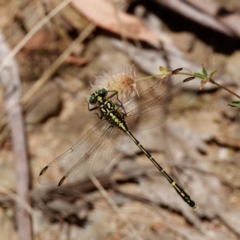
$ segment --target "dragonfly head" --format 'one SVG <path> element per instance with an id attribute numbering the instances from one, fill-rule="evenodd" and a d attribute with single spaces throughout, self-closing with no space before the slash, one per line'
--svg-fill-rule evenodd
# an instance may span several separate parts
<path id="1" fill-rule="evenodd" d="M 104 98 L 104 96 L 105 98 L 108 92 L 105 88 L 103 88 L 98 90 L 97 90 L 93 93 L 91 95 L 89 99 L 89 103 L 92 104 L 96 104 L 97 100 L 97 97 L 100 96 Z"/>

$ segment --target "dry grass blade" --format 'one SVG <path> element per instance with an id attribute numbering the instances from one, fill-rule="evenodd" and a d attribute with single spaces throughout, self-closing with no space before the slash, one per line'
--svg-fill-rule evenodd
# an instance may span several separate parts
<path id="1" fill-rule="evenodd" d="M 60 56 L 49 68 L 41 77 L 42 78 L 38 79 L 31 89 L 23 96 L 22 100 L 23 108 L 24 108 L 29 101 L 34 95 L 49 79 L 55 72 L 58 68 L 68 57 L 80 43 L 84 41 L 92 32 L 95 28 L 95 25 L 90 23 L 83 31 L 79 36 Z M 7 118 L 3 118 L 1 122 L 0 129 L 2 129 L 6 126 L 7 122 Z M 2 138 L 1 140 L 0 138 L 0 145 L 3 143 L 6 138 Z M 6 129 L 5 132 L 7 131 L 7 136 L 9 133 Z"/>
<path id="2" fill-rule="evenodd" d="M 11 51 L 4 59 L 0 64 L 0 72 L 5 68 L 14 57 L 25 45 L 40 28 L 44 25 L 53 17 L 67 5 L 69 4 L 70 0 L 65 0 L 54 9 L 45 17 L 23 38 Z M 7 122 L 7 118 L 6 117 L 2 119 L 0 125 L 0 130 L 4 128 L 6 126 Z M 0 140 L 0 145 L 1 145 L 5 138 L 1 139 Z"/>
<path id="3" fill-rule="evenodd" d="M 17 195 L 8 189 L 2 186 L 0 186 L 0 192 L 1 192 L 7 195 L 11 198 L 16 202 L 19 202 L 26 210 L 30 215 L 33 215 L 33 209 L 28 203 L 24 201 Z"/>
<path id="4" fill-rule="evenodd" d="M 40 28 L 44 25 L 53 17 L 60 11 L 68 4 L 70 3 L 70 0 L 65 0 L 54 9 L 45 17 L 24 37 L 19 43 L 19 44 L 15 46 L 15 47 L 1 63 L 0 66 L 0 71 L 2 71 L 7 65 L 11 60 L 20 50 L 29 40 Z"/>
<path id="5" fill-rule="evenodd" d="M 109 204 L 120 217 L 125 223 L 129 228 L 134 236 L 139 240 L 143 240 L 141 236 L 140 236 L 138 232 L 133 225 L 129 220 L 126 215 L 121 212 L 121 211 L 109 195 L 101 185 L 98 180 L 97 180 L 95 176 L 91 175 L 90 178 L 91 179 L 93 183 L 103 196 L 107 201 Z"/>
<path id="6" fill-rule="evenodd" d="M 74 50 L 77 47 L 90 35 L 95 28 L 95 25 L 91 23 L 89 23 L 86 28 L 82 31 L 76 40 L 72 42 L 70 46 L 64 51 L 54 63 L 50 66 L 48 70 L 44 72 L 40 79 L 38 79 L 31 89 L 25 94 L 22 100 L 23 105 L 25 106 L 31 98 L 49 79 L 55 72 L 59 67 L 67 58 Z"/>

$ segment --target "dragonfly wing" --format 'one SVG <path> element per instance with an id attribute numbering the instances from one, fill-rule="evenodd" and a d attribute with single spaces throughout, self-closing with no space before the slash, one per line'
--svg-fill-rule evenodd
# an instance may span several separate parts
<path id="1" fill-rule="evenodd" d="M 136 109 L 136 104 L 139 106 L 141 106 L 149 101 L 156 98 L 156 95 L 160 95 L 166 91 L 166 89 L 164 85 L 164 82 L 169 82 L 170 84 L 170 81 L 175 79 L 175 84 L 185 79 L 187 77 L 185 76 L 183 77 L 179 74 L 178 75 L 176 74 L 181 72 L 183 71 L 180 69 L 176 69 L 178 70 L 175 70 L 170 73 L 170 72 L 163 78 L 162 78 L 155 84 L 151 87 L 141 92 L 134 97 L 130 99 L 126 102 L 124 103 L 124 107 L 126 112 L 129 112 L 135 109 Z M 190 70 L 186 69 L 184 69 L 188 72 L 190 72 Z M 178 76 L 173 78 L 174 74 Z M 179 70 L 181 71 L 176 71 Z"/>
<path id="2" fill-rule="evenodd" d="M 105 120 L 103 120 L 91 129 L 81 138 L 67 151 L 53 161 L 48 165 L 40 172 L 39 179 L 39 183 L 43 185 L 48 184 L 58 183 L 58 185 L 69 184 L 85 178 L 88 174 L 92 173 L 96 173 L 100 171 L 108 165 L 111 160 L 120 150 L 122 143 L 123 136 L 119 132 L 116 127 L 111 127 L 109 123 Z"/>
<path id="3" fill-rule="evenodd" d="M 122 145 L 123 135 L 117 127 L 112 127 L 104 134 L 103 139 L 93 146 L 89 153 L 84 156 L 65 174 L 66 178 L 64 180 L 64 184 L 70 184 L 88 176 L 91 174 L 95 174 L 103 170 L 110 162 L 119 152 Z"/>
<path id="4" fill-rule="evenodd" d="M 140 94 L 140 96 L 136 96 L 128 101 L 124 106 L 126 110 L 127 114 L 126 122 L 127 122 L 130 129 L 133 128 L 138 130 L 142 130 L 152 128 L 162 123 L 170 117 L 174 115 L 186 105 L 198 90 L 200 85 L 198 79 L 192 79 L 188 81 L 186 75 L 176 74 L 169 77 L 160 81 L 154 85 L 150 88 Z M 180 93 L 183 89 L 187 89 L 192 93 L 185 94 L 180 97 Z M 170 78 L 173 85 L 169 87 L 169 84 L 163 84 L 163 80 L 164 82 L 169 83 Z M 169 116 L 166 115 L 169 110 L 172 114 Z"/>

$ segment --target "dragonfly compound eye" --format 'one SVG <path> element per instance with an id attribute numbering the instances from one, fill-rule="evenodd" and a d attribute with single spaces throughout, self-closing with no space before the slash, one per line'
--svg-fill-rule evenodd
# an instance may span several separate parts
<path id="1" fill-rule="evenodd" d="M 96 91 L 97 94 L 104 97 L 107 95 L 108 91 L 104 88 L 101 89 Z"/>
<path id="2" fill-rule="evenodd" d="M 96 98 L 96 94 L 94 93 L 90 96 L 89 101 L 90 104 L 95 104 L 97 100 Z"/>

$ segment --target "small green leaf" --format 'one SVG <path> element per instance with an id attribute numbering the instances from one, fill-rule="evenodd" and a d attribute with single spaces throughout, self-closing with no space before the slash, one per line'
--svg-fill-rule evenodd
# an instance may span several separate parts
<path id="1" fill-rule="evenodd" d="M 196 77 L 203 79 L 205 79 L 205 76 L 203 74 L 197 73 L 193 73 L 193 76 Z"/>
<path id="2" fill-rule="evenodd" d="M 208 75 L 208 74 L 203 64 L 202 68 L 202 72 L 205 77 L 209 76 Z"/>
<path id="3" fill-rule="evenodd" d="M 210 73 L 210 77 L 211 79 L 213 75 L 217 73 L 216 72 L 219 70 L 214 70 L 214 71 Z"/>
<path id="4" fill-rule="evenodd" d="M 168 73 L 169 72 L 165 67 L 161 66 L 159 68 L 160 72 L 164 73 Z"/>
<path id="5" fill-rule="evenodd" d="M 240 108 L 240 102 L 238 101 L 234 101 L 229 104 L 230 106 Z"/>

